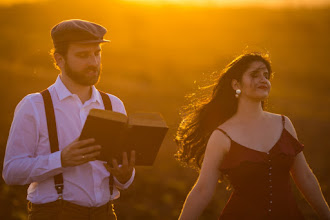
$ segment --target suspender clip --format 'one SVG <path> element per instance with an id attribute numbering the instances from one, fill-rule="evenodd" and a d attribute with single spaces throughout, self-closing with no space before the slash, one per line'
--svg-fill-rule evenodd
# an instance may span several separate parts
<path id="1" fill-rule="evenodd" d="M 58 200 L 62 200 L 63 198 L 63 191 L 64 185 L 62 184 L 55 184 L 55 188 L 58 194 Z"/>

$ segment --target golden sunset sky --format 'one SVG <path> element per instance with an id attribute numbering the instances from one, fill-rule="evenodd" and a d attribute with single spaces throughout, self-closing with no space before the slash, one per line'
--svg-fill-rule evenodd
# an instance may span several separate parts
<path id="1" fill-rule="evenodd" d="M 330 5 L 330 0 L 266 0 L 268 1 L 262 0 L 120 0 L 126 2 L 131 2 L 145 4 L 156 4 L 161 5 L 165 4 L 184 5 L 190 5 L 211 6 L 215 5 L 222 6 L 247 6 L 252 5 L 275 6 L 312 6 L 310 7 L 319 6 Z M 27 3 L 44 2 L 50 0 L 0 0 L 0 5 L 10 5 L 22 3 Z"/>

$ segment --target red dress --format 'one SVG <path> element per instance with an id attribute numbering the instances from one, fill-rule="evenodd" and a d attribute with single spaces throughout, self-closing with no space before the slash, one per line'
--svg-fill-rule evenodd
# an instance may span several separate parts
<path id="1" fill-rule="evenodd" d="M 220 170 L 229 180 L 233 188 L 231 196 L 221 214 L 219 219 L 224 220 L 238 220 L 249 219 L 253 220 L 268 219 L 304 219 L 296 204 L 291 188 L 290 181 L 290 169 L 297 154 L 302 151 L 304 146 L 284 128 L 284 116 L 282 116 L 283 126 L 282 134 L 277 142 L 268 153 L 255 150 L 239 144 L 231 139 L 223 130 L 218 129 L 230 138 L 231 142 L 230 150 L 221 163 Z"/>

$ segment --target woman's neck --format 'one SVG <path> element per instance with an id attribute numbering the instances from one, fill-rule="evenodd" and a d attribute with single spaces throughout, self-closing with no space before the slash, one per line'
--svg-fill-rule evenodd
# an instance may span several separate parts
<path id="1" fill-rule="evenodd" d="M 258 120 L 259 119 L 265 115 L 263 110 L 262 107 L 261 101 L 257 101 L 249 99 L 241 99 L 243 98 L 239 99 L 238 104 L 237 112 L 235 113 L 235 117 L 239 119 L 241 121 L 246 121 L 246 122 Z"/>
<path id="2" fill-rule="evenodd" d="M 92 91 L 91 86 L 85 86 L 78 84 L 71 79 L 66 75 L 61 73 L 60 76 L 61 80 L 66 87 L 72 94 L 76 94 L 78 96 L 82 103 L 83 103 L 88 100 L 89 100 L 92 94 Z"/>

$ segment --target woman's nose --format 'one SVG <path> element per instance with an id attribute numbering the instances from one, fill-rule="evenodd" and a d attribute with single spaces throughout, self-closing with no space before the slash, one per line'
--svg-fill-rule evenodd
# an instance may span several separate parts
<path id="1" fill-rule="evenodd" d="M 268 80 L 268 79 L 265 75 L 261 75 L 261 81 L 263 82 L 267 82 Z"/>

